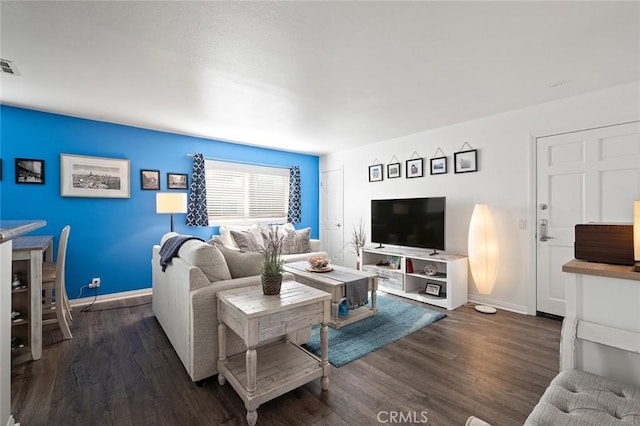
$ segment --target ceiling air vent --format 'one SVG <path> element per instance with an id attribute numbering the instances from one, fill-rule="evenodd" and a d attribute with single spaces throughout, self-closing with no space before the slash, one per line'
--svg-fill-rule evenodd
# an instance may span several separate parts
<path id="1" fill-rule="evenodd" d="M 15 65 L 12 61 L 7 60 L 3 59 L 0 59 L 0 68 L 2 72 L 14 75 L 19 75 L 19 73 Z"/>

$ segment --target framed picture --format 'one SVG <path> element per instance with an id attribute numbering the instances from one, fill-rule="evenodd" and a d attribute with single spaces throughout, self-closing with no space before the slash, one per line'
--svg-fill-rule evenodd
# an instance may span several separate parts
<path id="1" fill-rule="evenodd" d="M 383 181 L 383 168 L 382 164 L 377 164 L 369 166 L 369 182 Z"/>
<path id="2" fill-rule="evenodd" d="M 447 173 L 447 157 L 445 156 L 445 157 L 430 158 L 430 167 L 431 169 L 430 174 L 432 175 L 443 174 Z"/>
<path id="3" fill-rule="evenodd" d="M 160 174 L 159 170 L 140 170 L 141 178 L 141 190 L 160 190 Z"/>
<path id="4" fill-rule="evenodd" d="M 15 183 L 40 184 L 45 184 L 45 160 L 16 158 L 15 161 Z"/>
<path id="5" fill-rule="evenodd" d="M 130 198 L 130 160 L 65 154 L 60 154 L 61 165 L 60 170 L 61 194 L 64 197 L 123 198 Z"/>
<path id="6" fill-rule="evenodd" d="M 401 175 L 401 164 L 399 163 L 392 163 L 387 165 L 387 176 L 389 179 L 394 178 L 399 178 Z"/>
<path id="7" fill-rule="evenodd" d="M 400 268 L 401 258 L 398 256 L 391 256 L 389 260 L 389 265 L 391 269 L 395 269 L 399 270 Z"/>
<path id="8" fill-rule="evenodd" d="M 477 150 L 469 150 L 467 151 L 462 151 L 454 153 L 455 170 L 453 172 L 457 173 L 477 172 Z"/>
<path id="9" fill-rule="evenodd" d="M 425 292 L 426 294 L 438 297 L 442 296 L 441 295 L 441 285 L 437 284 L 429 283 L 427 283 L 425 288 Z"/>
<path id="10" fill-rule="evenodd" d="M 411 159 L 406 161 L 406 178 L 415 178 L 423 176 L 423 158 L 418 158 L 416 159 Z"/>
<path id="11" fill-rule="evenodd" d="M 167 173 L 167 189 L 187 189 L 188 181 L 188 174 Z"/>

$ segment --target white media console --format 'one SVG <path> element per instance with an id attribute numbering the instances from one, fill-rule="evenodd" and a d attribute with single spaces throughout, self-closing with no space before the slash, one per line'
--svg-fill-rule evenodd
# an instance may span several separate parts
<path id="1" fill-rule="evenodd" d="M 376 273 L 379 277 L 378 288 L 385 292 L 452 310 L 461 306 L 467 302 L 468 292 L 468 262 L 466 256 L 446 254 L 430 254 L 429 250 L 405 248 L 386 247 L 378 248 L 369 247 L 361 249 L 361 270 Z"/>

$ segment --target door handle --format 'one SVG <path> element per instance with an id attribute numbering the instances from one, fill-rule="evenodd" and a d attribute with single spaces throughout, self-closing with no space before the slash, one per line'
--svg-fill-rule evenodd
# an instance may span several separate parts
<path id="1" fill-rule="evenodd" d="M 540 225 L 540 231 L 539 233 L 541 242 L 545 242 L 550 239 L 552 239 L 555 237 L 551 237 L 547 235 L 548 233 L 548 221 L 545 219 L 540 219 L 539 223 Z"/>

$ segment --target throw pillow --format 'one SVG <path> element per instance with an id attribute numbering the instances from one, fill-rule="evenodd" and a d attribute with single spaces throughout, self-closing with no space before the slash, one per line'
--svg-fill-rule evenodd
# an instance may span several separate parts
<path id="1" fill-rule="evenodd" d="M 219 228 L 219 233 L 222 240 L 225 246 L 230 247 L 237 247 L 234 239 L 231 233 L 232 230 L 238 232 L 248 231 L 254 234 L 254 235 L 259 246 L 262 244 L 262 236 L 260 230 L 260 226 L 255 224 L 251 225 L 221 225 Z"/>
<path id="2" fill-rule="evenodd" d="M 210 282 L 214 282 L 218 281 L 231 279 L 232 275 L 224 257 L 220 251 L 215 246 L 196 240 L 187 240 L 181 247 L 178 252 L 178 256 L 187 262 L 201 269 L 201 270 Z"/>
<path id="3" fill-rule="evenodd" d="M 261 253 L 253 252 L 243 252 L 231 249 L 224 246 L 218 246 L 219 251 L 221 252 L 225 259 L 232 277 L 233 278 L 237 278 L 260 275 L 261 273 L 261 268 L 264 258 Z"/>
<path id="4" fill-rule="evenodd" d="M 283 241 L 283 245 L 282 254 L 292 254 L 309 253 L 311 252 L 310 245 L 310 236 L 311 228 L 310 227 L 299 230 L 296 230 L 292 232 L 288 232 L 285 237 Z"/>
<path id="5" fill-rule="evenodd" d="M 239 232 L 232 229 L 230 232 L 236 244 L 241 250 L 249 252 L 256 252 L 260 251 L 260 247 L 253 233 L 249 231 L 245 231 Z"/>

